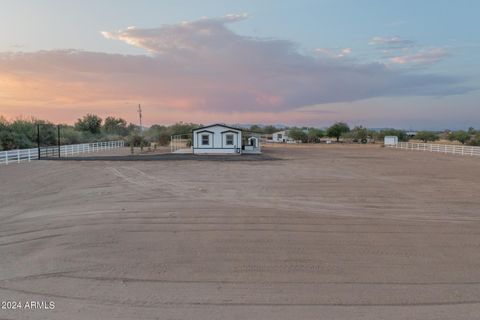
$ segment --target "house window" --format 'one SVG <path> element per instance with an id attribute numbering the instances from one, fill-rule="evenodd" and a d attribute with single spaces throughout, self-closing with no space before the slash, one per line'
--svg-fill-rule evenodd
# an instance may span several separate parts
<path id="1" fill-rule="evenodd" d="M 277 137 L 277 139 L 280 139 L 278 140 L 282 139 L 282 134 L 278 134 Z"/>
<path id="2" fill-rule="evenodd" d="M 233 145 L 234 143 L 234 135 L 232 134 L 227 134 L 226 137 L 226 145 Z"/>
<path id="3" fill-rule="evenodd" d="M 209 135 L 207 134 L 203 134 L 201 137 L 202 145 L 207 145 L 211 144 L 209 142 Z"/>

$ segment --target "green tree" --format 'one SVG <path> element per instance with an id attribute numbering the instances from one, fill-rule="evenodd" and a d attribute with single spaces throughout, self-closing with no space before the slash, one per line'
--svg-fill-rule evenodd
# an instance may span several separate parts
<path id="1" fill-rule="evenodd" d="M 103 129 L 106 133 L 111 134 L 115 134 L 119 135 L 124 136 L 128 135 L 127 123 L 124 119 L 108 116 L 105 120 L 103 125 Z"/>
<path id="2" fill-rule="evenodd" d="M 472 135 L 466 131 L 460 130 L 461 131 L 457 131 L 450 133 L 449 137 L 448 135 L 449 140 L 454 141 L 458 141 L 463 144 L 464 144 L 470 140 Z"/>
<path id="3" fill-rule="evenodd" d="M 353 128 L 349 133 L 350 138 L 355 142 L 358 142 L 364 140 L 368 138 L 368 129 L 362 126 L 357 126 Z"/>
<path id="4" fill-rule="evenodd" d="M 0 114 L 0 131 L 6 130 L 9 124 L 7 120 L 2 116 Z"/>
<path id="5" fill-rule="evenodd" d="M 127 127 L 128 133 L 130 135 L 136 134 L 140 134 L 140 126 L 132 123 L 129 123 Z"/>
<path id="6" fill-rule="evenodd" d="M 249 131 L 257 133 L 263 133 L 264 130 L 258 125 L 251 125 L 251 128 L 250 126 Z"/>
<path id="7" fill-rule="evenodd" d="M 439 137 L 437 133 L 430 131 L 420 131 L 416 133 L 415 139 L 420 140 L 424 142 L 435 141 L 439 140 Z"/>
<path id="8" fill-rule="evenodd" d="M 80 131 L 89 132 L 93 134 L 97 134 L 100 133 L 102 126 L 102 120 L 99 116 L 92 114 L 88 114 L 81 119 L 79 119 L 75 124 L 75 128 Z"/>
<path id="9" fill-rule="evenodd" d="M 307 138 L 308 142 L 313 142 L 315 143 L 320 142 L 320 139 L 325 136 L 325 132 L 323 130 L 315 128 L 309 128 L 307 132 Z"/>
<path id="10" fill-rule="evenodd" d="M 327 136 L 330 137 L 335 137 L 338 143 L 340 137 L 343 136 L 341 135 L 350 131 L 348 124 L 341 122 L 337 122 L 327 129 Z"/>
<path id="11" fill-rule="evenodd" d="M 307 132 L 306 134 L 302 129 L 296 128 L 292 128 L 288 130 L 288 137 L 296 141 L 307 142 L 308 140 Z"/>
<path id="12" fill-rule="evenodd" d="M 477 130 L 473 127 L 469 127 L 468 132 L 470 135 L 475 135 L 477 134 Z"/>
<path id="13" fill-rule="evenodd" d="M 190 123 L 179 122 L 169 127 L 169 130 L 171 134 L 187 134 L 191 133 L 193 129 L 197 128 L 200 126 L 198 124 Z"/>
<path id="14" fill-rule="evenodd" d="M 263 128 L 263 132 L 267 134 L 272 134 L 280 130 L 276 128 L 277 127 L 270 125 L 268 125 Z"/>

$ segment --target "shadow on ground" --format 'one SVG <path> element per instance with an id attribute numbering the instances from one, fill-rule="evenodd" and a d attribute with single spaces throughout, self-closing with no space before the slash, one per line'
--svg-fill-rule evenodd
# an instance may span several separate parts
<path id="1" fill-rule="evenodd" d="M 42 160 L 59 161 L 174 161 L 183 160 L 206 161 L 266 161 L 279 160 L 279 159 L 269 155 L 263 154 L 224 155 L 204 155 L 182 154 L 154 154 L 152 155 L 129 155 L 121 156 L 117 155 L 113 156 L 101 156 L 97 155 L 76 157 L 71 156 L 65 157 L 56 157 L 42 158 Z"/>

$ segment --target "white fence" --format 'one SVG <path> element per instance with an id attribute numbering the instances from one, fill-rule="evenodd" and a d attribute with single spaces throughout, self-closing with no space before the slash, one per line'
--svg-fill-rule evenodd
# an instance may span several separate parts
<path id="1" fill-rule="evenodd" d="M 82 153 L 95 152 L 110 149 L 124 147 L 125 141 L 107 141 L 105 142 L 88 143 L 71 145 L 64 145 L 60 147 L 60 156 L 66 156 L 73 155 Z M 21 149 L 5 151 L 0 151 L 0 164 L 6 164 L 26 162 L 38 159 L 39 152 L 38 148 L 33 148 L 29 149 Z M 58 147 L 40 147 L 40 157 L 58 156 Z"/>
<path id="2" fill-rule="evenodd" d="M 395 145 L 386 145 L 386 147 L 402 149 L 421 151 L 437 152 L 441 153 L 471 156 L 480 156 L 480 147 L 467 146 L 459 145 L 452 145 L 434 144 L 418 143 L 400 142 Z"/>

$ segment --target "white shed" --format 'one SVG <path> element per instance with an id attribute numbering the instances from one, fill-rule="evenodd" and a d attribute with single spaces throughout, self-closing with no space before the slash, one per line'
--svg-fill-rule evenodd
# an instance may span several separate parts
<path id="1" fill-rule="evenodd" d="M 192 130 L 192 149 L 194 154 L 240 154 L 242 151 L 242 130 L 237 128 L 232 127 L 221 124 L 210 125 Z"/>
<path id="2" fill-rule="evenodd" d="M 397 145 L 398 143 L 398 137 L 396 136 L 385 136 L 384 139 L 384 145 Z"/>

